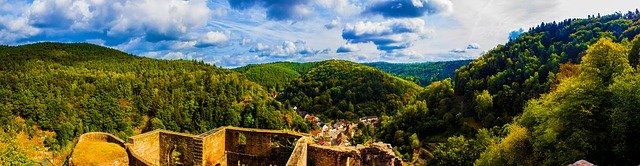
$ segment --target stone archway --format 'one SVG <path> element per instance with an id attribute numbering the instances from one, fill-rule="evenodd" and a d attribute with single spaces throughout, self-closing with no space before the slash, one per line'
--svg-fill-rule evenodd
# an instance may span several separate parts
<path id="1" fill-rule="evenodd" d="M 174 166 L 179 166 L 184 165 L 185 161 L 186 163 L 184 155 L 185 156 L 183 149 L 178 147 L 175 145 L 174 145 L 167 155 L 168 156 L 167 160 L 168 160 L 167 164 Z"/>

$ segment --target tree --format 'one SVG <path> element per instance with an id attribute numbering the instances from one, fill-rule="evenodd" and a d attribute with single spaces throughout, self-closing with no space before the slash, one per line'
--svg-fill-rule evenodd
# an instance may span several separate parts
<path id="1" fill-rule="evenodd" d="M 480 93 L 476 93 L 475 98 L 475 109 L 479 116 L 484 117 L 488 112 L 491 107 L 492 107 L 493 103 L 493 99 L 488 90 L 484 90 Z"/>
<path id="2" fill-rule="evenodd" d="M 640 62 L 640 35 L 636 35 L 638 36 L 635 36 L 631 43 L 632 45 L 631 49 L 628 56 L 628 60 L 631 67 L 637 68 Z"/>
<path id="3" fill-rule="evenodd" d="M 418 138 L 417 134 L 413 133 L 415 134 L 412 134 L 409 138 L 409 139 L 411 142 L 411 147 L 412 149 L 416 149 L 420 147 L 420 142 Z"/>
<path id="4" fill-rule="evenodd" d="M 473 165 L 475 160 L 479 158 L 481 153 L 486 150 L 487 146 L 488 146 L 496 142 L 498 138 L 496 136 L 494 132 L 486 129 L 480 129 L 476 135 L 472 138 L 468 138 L 464 136 L 453 136 L 448 138 L 445 142 L 438 145 L 433 152 L 433 159 L 429 161 L 429 165 Z"/>
<path id="5" fill-rule="evenodd" d="M 623 72 L 627 72 L 632 69 L 629 65 L 629 60 L 628 60 L 625 48 L 619 44 L 615 43 L 610 39 L 606 38 L 602 38 L 597 42 L 591 46 L 590 45 L 586 55 L 583 58 L 581 66 L 583 70 L 581 77 L 585 77 L 594 79 L 598 82 L 604 83 L 606 86 L 610 83 L 615 74 L 622 74 Z"/>
<path id="6" fill-rule="evenodd" d="M 162 120 L 159 119 L 155 117 L 151 119 L 151 127 L 152 131 L 154 129 L 164 129 L 166 128 L 162 121 Z"/>
<path id="7" fill-rule="evenodd" d="M 478 166 L 487 165 L 535 165 L 528 151 L 530 144 L 528 141 L 529 137 L 529 134 L 527 129 L 516 125 L 508 126 L 509 130 L 509 134 L 497 144 L 492 144 L 481 154 L 479 159 L 475 161 L 475 165 L 480 165 Z"/>

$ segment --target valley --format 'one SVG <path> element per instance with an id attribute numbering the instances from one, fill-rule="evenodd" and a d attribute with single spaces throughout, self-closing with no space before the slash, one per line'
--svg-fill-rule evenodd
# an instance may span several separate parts
<path id="1" fill-rule="evenodd" d="M 253 159 L 266 161 L 271 156 L 275 164 L 319 165 L 331 158 L 329 165 L 368 165 L 370 156 L 382 156 L 385 162 L 406 165 L 566 165 L 582 160 L 601 165 L 632 165 L 640 163 L 640 142 L 637 138 L 640 131 L 640 70 L 640 13 L 636 11 L 543 23 L 490 50 L 475 60 L 414 63 L 358 63 L 345 60 L 327 60 L 311 62 L 274 62 L 227 69 L 197 60 L 161 60 L 131 54 L 107 47 L 85 43 L 40 42 L 13 46 L 0 46 L 0 165 L 20 165 L 45 162 L 60 165 L 73 159 L 92 158 L 77 151 L 88 151 L 88 146 L 101 147 L 120 159 L 128 155 L 128 163 L 135 166 L 132 155 L 149 155 L 138 165 L 169 165 L 179 163 L 190 165 L 228 164 Z M 190 157 L 168 160 L 170 153 L 148 154 L 158 151 L 172 152 L 170 147 L 161 147 L 159 140 L 175 146 L 187 144 L 201 148 L 181 149 Z M 286 157 L 269 155 L 261 146 L 287 151 Z M 244 140 L 231 132 L 252 135 Z M 207 143 L 209 136 L 216 135 L 218 140 Z M 216 152 L 206 153 L 202 153 L 203 147 Z M 156 143 L 147 143 L 144 139 L 153 139 Z M 99 144 L 103 141 L 120 145 Z"/>

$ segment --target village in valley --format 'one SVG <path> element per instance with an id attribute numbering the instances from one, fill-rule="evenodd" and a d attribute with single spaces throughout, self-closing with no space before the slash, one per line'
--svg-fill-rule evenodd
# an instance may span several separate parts
<path id="1" fill-rule="evenodd" d="M 310 131 L 310 135 L 316 142 L 316 144 L 327 146 L 352 146 L 356 145 L 354 142 L 354 138 L 356 134 L 360 127 L 371 127 L 375 128 L 378 124 L 378 116 L 367 116 L 359 118 L 357 122 L 353 122 L 343 119 L 332 121 L 327 122 L 323 121 L 318 117 L 308 113 L 300 110 L 296 107 L 292 107 L 298 114 L 318 127 L 319 129 L 314 130 Z"/>

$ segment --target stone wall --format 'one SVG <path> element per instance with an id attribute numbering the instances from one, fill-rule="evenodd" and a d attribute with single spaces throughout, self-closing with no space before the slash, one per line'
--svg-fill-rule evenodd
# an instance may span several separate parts
<path id="1" fill-rule="evenodd" d="M 327 165 L 338 166 L 347 166 L 356 165 L 354 162 L 354 158 L 358 155 L 354 148 L 340 147 L 331 147 L 314 144 L 309 145 L 307 150 L 308 158 L 307 164 L 311 166 L 323 166 Z"/>
<path id="2" fill-rule="evenodd" d="M 230 127 L 225 127 L 225 147 L 227 154 L 227 164 L 232 165 L 242 164 L 249 165 L 285 165 L 290 157 L 296 145 L 296 141 L 305 135 L 296 133 L 279 130 L 271 130 L 253 129 Z"/>
<path id="3" fill-rule="evenodd" d="M 394 154 L 389 144 L 377 143 L 367 146 L 334 147 L 324 146 L 313 144 L 308 145 L 308 159 L 307 164 L 311 166 L 317 165 L 320 166 L 328 165 L 343 166 L 366 165 L 375 166 L 398 166 L 402 165 L 401 159 Z"/>
<path id="4" fill-rule="evenodd" d="M 225 130 L 219 128 L 206 133 L 200 135 L 203 141 L 203 146 L 202 150 L 203 154 L 203 165 L 208 166 L 214 166 L 217 164 L 223 165 L 227 165 L 227 160 L 225 152 Z"/>
<path id="5" fill-rule="evenodd" d="M 132 166 L 145 166 L 158 165 L 145 160 L 143 159 L 145 158 L 130 150 L 133 149 L 130 144 L 126 144 L 126 148 L 128 155 L 129 161 L 129 165 Z"/>
<path id="6" fill-rule="evenodd" d="M 80 136 L 78 142 L 86 141 L 105 142 L 114 143 L 124 148 L 125 147 L 124 142 L 124 141 L 117 137 L 111 134 L 102 132 L 88 132 L 90 133 L 86 133 Z"/>
<path id="7" fill-rule="evenodd" d="M 155 130 L 150 132 L 130 137 L 127 142 L 127 150 L 129 153 L 133 153 L 133 155 L 130 155 L 130 163 L 140 163 L 134 160 L 139 160 L 145 163 L 150 163 L 153 165 L 158 165 L 159 163 L 160 131 L 161 130 Z"/>
<path id="8" fill-rule="evenodd" d="M 160 144 L 158 152 L 159 156 L 159 165 L 173 165 L 177 163 L 184 165 L 201 165 L 201 161 L 202 160 L 198 161 L 196 156 L 200 157 L 202 156 L 202 152 L 195 151 L 193 148 L 199 146 L 194 143 L 199 141 L 200 150 L 202 147 L 202 140 L 192 135 L 180 133 L 166 131 L 162 131 L 159 136 L 160 138 Z M 171 155 L 175 151 L 179 152 L 180 156 L 176 157 Z"/>
<path id="9" fill-rule="evenodd" d="M 388 144 L 379 143 L 375 143 L 370 146 L 358 149 L 361 155 L 359 161 L 360 165 L 382 166 L 393 165 L 398 166 L 402 165 L 400 157 L 399 159 L 392 150 L 392 147 Z"/>
<path id="10" fill-rule="evenodd" d="M 123 144 L 121 140 L 114 136 L 99 133 L 95 134 L 88 133 L 80 139 L 94 139 L 117 143 L 126 148 L 129 158 L 129 164 L 134 166 L 161 165 L 172 165 L 177 161 L 183 165 L 202 165 L 211 166 L 244 165 L 256 166 L 269 165 L 305 166 L 309 165 L 354 166 L 352 165 L 395 166 L 401 165 L 401 160 L 392 152 L 390 144 L 375 143 L 369 146 L 331 147 L 314 144 L 307 135 L 288 131 L 239 128 L 235 127 L 221 127 L 199 135 L 194 135 L 179 133 L 163 130 L 156 130 L 129 138 L 128 142 Z M 180 155 L 171 156 L 174 151 L 179 152 Z"/>
<path id="11" fill-rule="evenodd" d="M 301 137 L 296 143 L 296 145 L 293 151 L 286 164 L 286 166 L 306 166 L 307 164 L 307 159 L 308 143 L 313 142 L 312 138 L 308 137 Z"/>
<path id="12" fill-rule="evenodd" d="M 226 151 L 253 155 L 256 156 L 264 156 L 269 155 L 272 146 L 271 142 L 271 138 L 267 135 L 260 133 L 255 133 L 242 131 L 232 130 L 226 130 L 226 147 Z"/>

